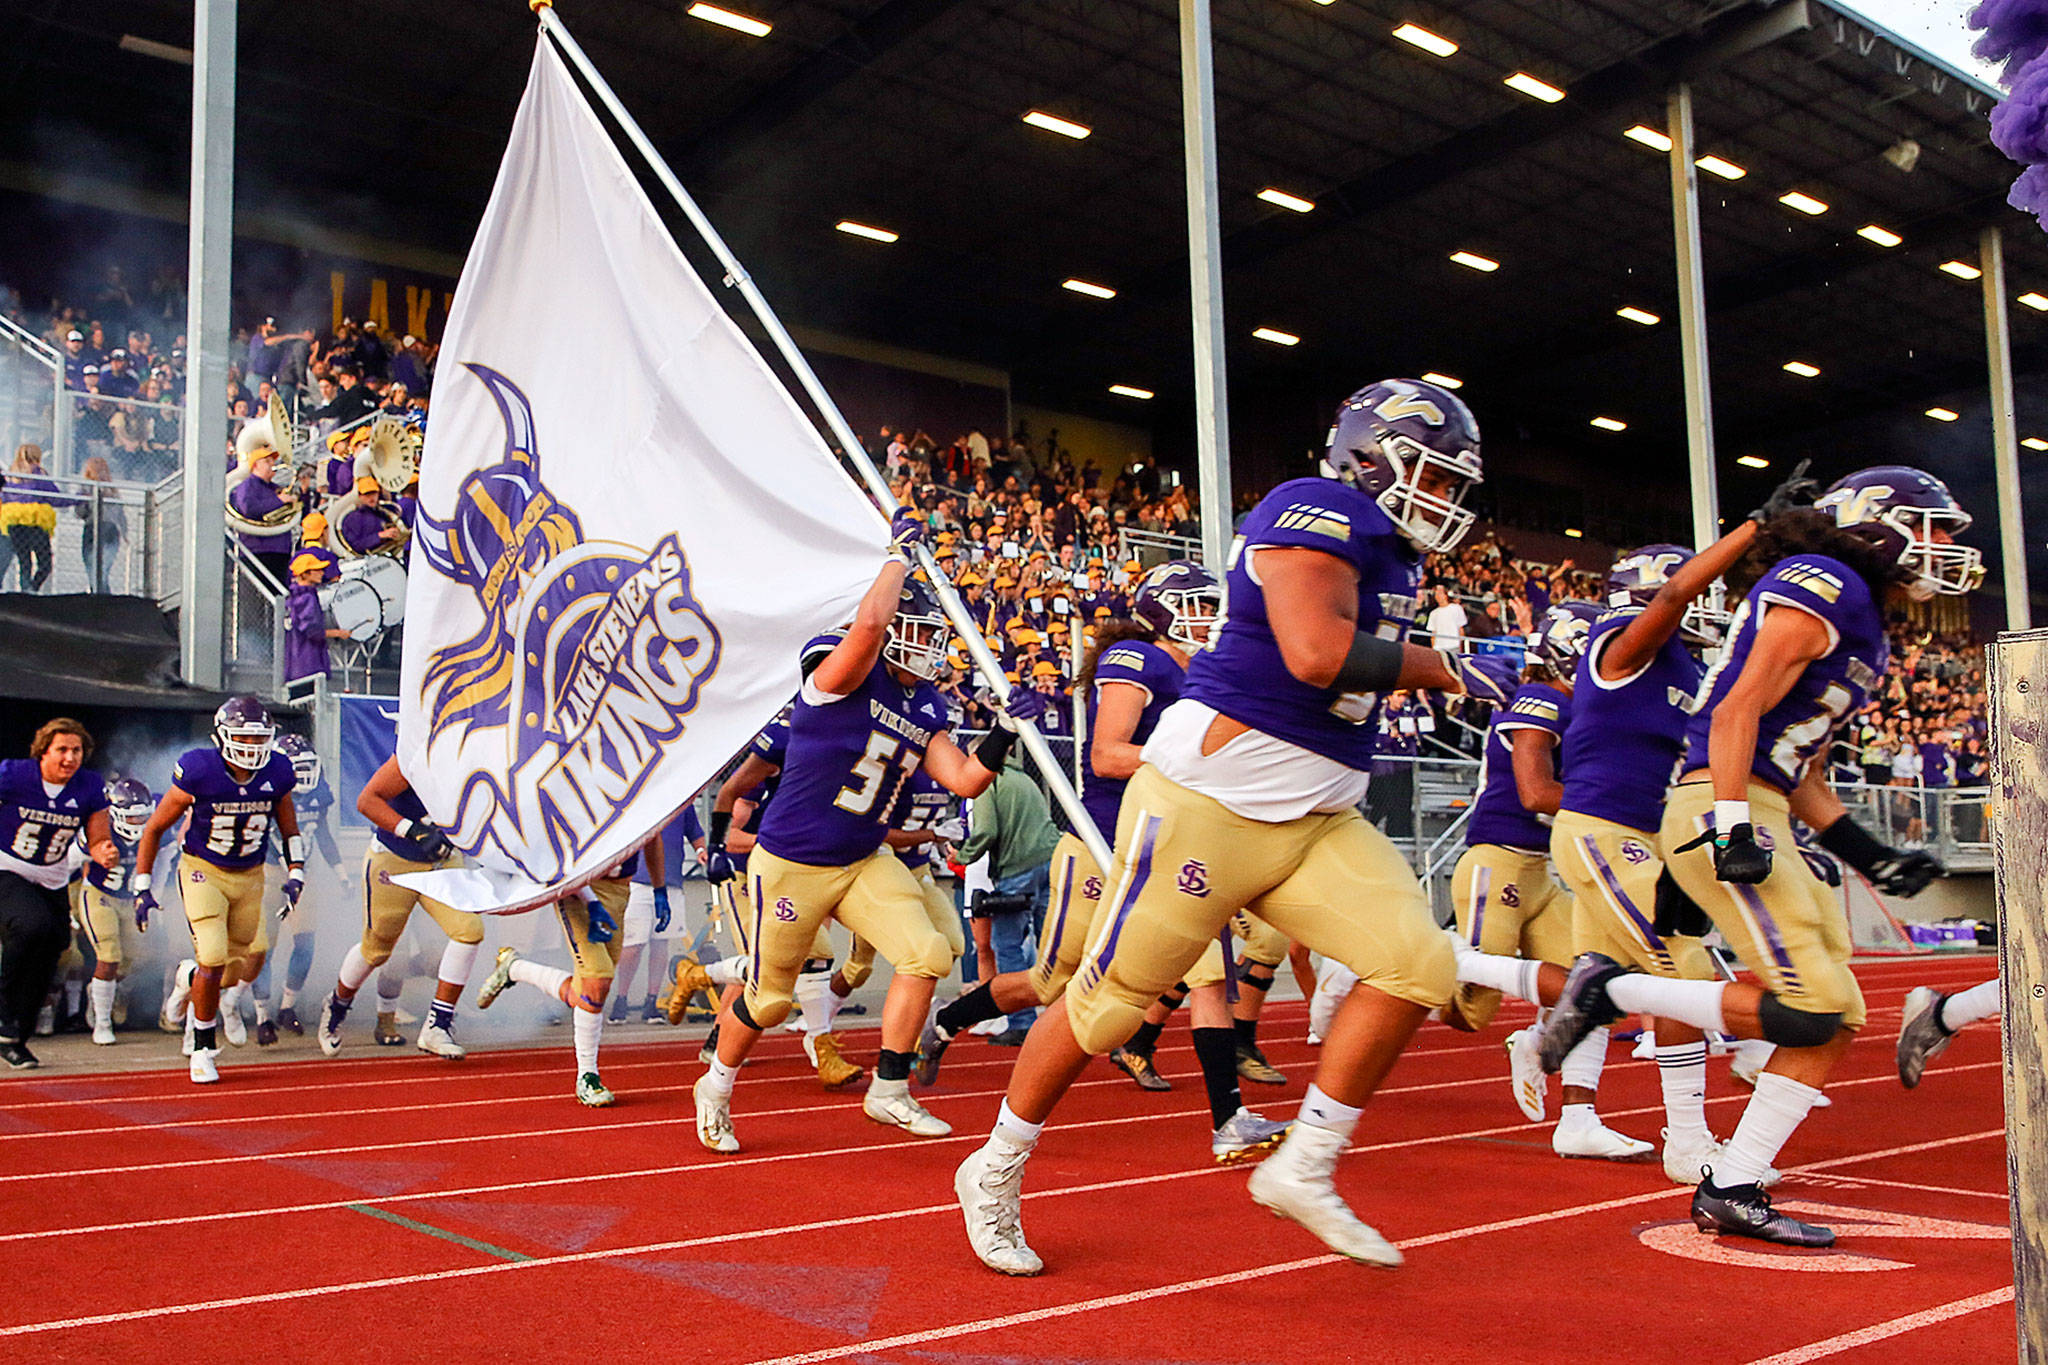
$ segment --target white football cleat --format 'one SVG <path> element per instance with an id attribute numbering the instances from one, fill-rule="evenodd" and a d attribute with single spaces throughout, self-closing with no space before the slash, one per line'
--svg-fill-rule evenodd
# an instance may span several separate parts
<path id="1" fill-rule="evenodd" d="M 1542 1069 L 1537 1045 L 1539 1028 L 1532 1026 L 1510 1034 L 1506 1041 L 1511 1077 L 1511 1089 L 1516 1105 L 1530 1122 L 1541 1122 L 1546 1114 L 1548 1076 Z"/>
<path id="2" fill-rule="evenodd" d="M 999 1273 L 1015 1276 L 1035 1276 L 1043 1270 L 1043 1260 L 1026 1244 L 1021 1228 L 1021 1187 L 1023 1170 L 1032 1148 L 998 1132 L 967 1157 L 956 1170 L 954 1186 L 972 1249 L 983 1265 Z"/>
<path id="3" fill-rule="evenodd" d="M 188 1004 L 190 991 L 197 964 L 192 958 L 180 962 L 174 971 L 172 986 L 163 1003 L 160 1013 L 160 1027 L 167 1032 L 174 1032 L 188 1022 Z"/>
<path id="4" fill-rule="evenodd" d="M 1334 1188 L 1333 1177 L 1336 1160 L 1349 1141 L 1345 1136 L 1298 1121 L 1277 1151 L 1256 1168 L 1248 1184 L 1254 1201 L 1281 1217 L 1297 1222 L 1336 1252 L 1363 1263 L 1387 1267 L 1399 1266 L 1404 1259 L 1400 1251 L 1373 1228 L 1359 1220 Z"/>
<path id="5" fill-rule="evenodd" d="M 1639 1161 L 1652 1156 L 1657 1151 L 1653 1144 L 1628 1137 L 1607 1127 L 1595 1116 L 1589 1120 L 1573 1118 L 1573 1107 L 1567 1106 L 1553 1133 L 1553 1150 L 1559 1157 L 1616 1161 Z"/>
<path id="6" fill-rule="evenodd" d="M 334 1056 L 340 1051 L 343 1042 L 341 1027 L 347 1016 L 347 1009 L 331 991 L 325 997 L 320 1008 L 317 1030 L 317 1041 L 323 1055 Z"/>
<path id="7" fill-rule="evenodd" d="M 1656 1060 L 1656 1041 L 1653 1033 L 1646 1029 L 1637 1040 L 1629 1055 L 1635 1060 Z"/>
<path id="8" fill-rule="evenodd" d="M 908 1080 L 886 1081 L 877 1076 L 871 1083 L 863 1099 L 863 1111 L 866 1116 L 879 1123 L 900 1128 L 915 1136 L 931 1138 L 949 1136 L 952 1131 L 951 1125 L 933 1115 L 908 1093 Z"/>
<path id="9" fill-rule="evenodd" d="M 697 1134 L 701 1144 L 710 1151 L 724 1154 L 737 1153 L 740 1149 L 730 1116 L 730 1094 L 718 1095 L 707 1090 L 708 1074 L 694 1082 L 692 1093 Z"/>
<path id="10" fill-rule="evenodd" d="M 479 988 L 476 999 L 477 1009 L 487 1009 L 511 983 L 511 966 L 519 959 L 516 950 L 508 945 L 498 950 L 494 967 Z"/>
<path id="11" fill-rule="evenodd" d="M 418 1050 L 427 1054 L 449 1059 L 459 1059 L 466 1056 L 466 1051 L 452 1036 L 448 1031 L 437 1026 L 429 1020 L 423 1027 L 417 1041 Z"/>
<path id="12" fill-rule="evenodd" d="M 222 1001 L 218 1010 L 218 1021 L 221 1038 L 230 1045 L 237 1047 L 245 1046 L 249 1037 L 246 1025 L 238 1009 Z"/>
<path id="13" fill-rule="evenodd" d="M 219 1048 L 193 1050 L 189 1062 L 189 1079 L 196 1084 L 210 1084 L 219 1082 L 220 1076 L 216 1060 L 219 1053 Z"/>
<path id="14" fill-rule="evenodd" d="M 185 1014 L 183 1026 L 183 1038 L 181 1046 L 181 1053 L 188 1057 L 194 1055 L 196 1043 L 196 1026 L 188 1009 Z"/>
<path id="15" fill-rule="evenodd" d="M 110 1019 L 102 1017 L 95 1020 L 90 1038 L 94 1044 L 103 1046 L 112 1045 L 117 1041 L 113 1025 Z"/>

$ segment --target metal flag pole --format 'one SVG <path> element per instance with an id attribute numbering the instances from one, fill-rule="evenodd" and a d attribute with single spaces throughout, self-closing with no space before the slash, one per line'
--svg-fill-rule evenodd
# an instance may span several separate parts
<path id="1" fill-rule="evenodd" d="M 886 481 L 749 274 L 553 10 L 551 0 L 530 0 L 541 29 L 579 72 L 724 268 L 726 284 L 740 292 L 876 501 L 886 510 L 897 504 Z M 927 544 L 918 544 L 914 553 L 974 664 L 997 696 L 1006 699 L 1011 689 L 1004 672 Z M 1106 871 L 1113 861 L 1110 846 L 1089 816 L 1042 734 L 1032 724 L 1019 725 L 1020 739 L 1092 857 Z"/>

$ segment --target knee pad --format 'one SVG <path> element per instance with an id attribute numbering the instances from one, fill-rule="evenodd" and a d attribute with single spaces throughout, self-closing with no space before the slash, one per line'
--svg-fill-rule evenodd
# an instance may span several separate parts
<path id="1" fill-rule="evenodd" d="M 1070 997 L 1068 1019 L 1078 1044 L 1091 1056 L 1105 1055 L 1126 1043 L 1144 1022 L 1146 1006 L 1119 998 L 1105 985 L 1099 986 L 1086 1002 L 1077 1002 Z"/>
<path id="2" fill-rule="evenodd" d="M 862 959 L 856 956 L 850 956 L 847 962 L 840 968 L 839 975 L 851 989 L 857 989 L 868 981 L 873 972 L 873 958 L 871 954 Z"/>
<path id="3" fill-rule="evenodd" d="M 1793 1048 L 1809 1048 L 1821 1046 L 1832 1040 L 1842 1025 L 1843 1015 L 1839 1012 L 1815 1012 L 1796 1010 L 1785 1005 L 1774 995 L 1765 995 L 1757 1011 L 1765 1040 L 1781 1046 Z"/>
<path id="4" fill-rule="evenodd" d="M 771 996 L 750 991 L 735 1001 L 733 1008 L 734 1016 L 737 1021 L 758 1031 L 765 1031 L 785 1022 L 791 1011 L 794 1002 L 787 994 Z"/>
<path id="5" fill-rule="evenodd" d="M 1499 991 L 1481 987 L 1461 984 L 1455 989 L 1449 1002 L 1443 1008 L 1441 1022 L 1457 1031 L 1476 1032 L 1486 1027 L 1496 1015 L 1501 1002 Z"/>

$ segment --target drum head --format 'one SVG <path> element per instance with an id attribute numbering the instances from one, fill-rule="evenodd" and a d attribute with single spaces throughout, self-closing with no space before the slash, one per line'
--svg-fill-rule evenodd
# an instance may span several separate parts
<path id="1" fill-rule="evenodd" d="M 361 572 L 361 579 L 374 590 L 380 600 L 380 616 L 382 627 L 387 629 L 402 625 L 408 578 L 403 567 L 397 560 L 385 555 L 368 556 L 362 562 L 365 566 Z"/>
<path id="2" fill-rule="evenodd" d="M 335 627 L 346 632 L 351 640 L 366 641 L 383 629 L 382 600 L 370 583 L 361 578 L 344 578 L 333 586 L 326 604 Z"/>

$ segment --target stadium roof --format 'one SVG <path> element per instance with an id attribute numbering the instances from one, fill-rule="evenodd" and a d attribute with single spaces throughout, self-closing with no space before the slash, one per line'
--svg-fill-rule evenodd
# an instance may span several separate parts
<path id="1" fill-rule="evenodd" d="M 2011 294 L 2048 293 L 2048 241 L 2003 199 L 2015 169 L 1987 142 L 1986 115 L 1998 92 L 1823 0 L 1215 0 L 1215 63 L 1234 433 L 1240 467 L 1269 472 L 1317 441 L 1333 401 L 1371 376 L 1432 371 L 1459 377 L 1491 435 L 1682 486 L 1684 434 L 1667 158 L 1625 132 L 1662 129 L 1671 84 L 1691 82 L 1699 148 L 1743 170 L 1739 180 L 1701 174 L 1704 252 L 1724 502 L 1740 504 L 1768 478 L 1733 461 L 1816 451 L 1827 473 L 1884 458 L 1924 458 L 1992 521 L 1980 287 L 1938 267 L 1975 261 L 1980 229 L 2005 225 Z M 774 26 L 762 39 L 692 17 L 686 0 L 562 0 L 559 11 L 790 321 L 1007 369 L 1019 399 L 1184 432 L 1191 385 L 1176 7 L 1172 0 L 731 0 Z M 485 199 L 529 60 L 534 27 L 517 0 L 365 0 L 323 5 L 242 3 L 240 199 L 459 256 Z M 120 39 L 189 44 L 189 2 L 110 0 L 14 18 L 0 156 L 35 162 L 86 134 L 153 190 L 182 187 L 188 71 Z M 2014 308 L 2023 434 L 2048 437 L 2048 396 L 2024 382 L 2048 361 L 2048 313 Z M 1393 36 L 1405 23 L 1458 45 L 1444 57 Z M 1088 128 L 1080 140 L 1024 122 L 1034 109 Z M 844 218 L 898 233 L 887 245 L 832 230 Z M 1564 93 L 1553 103 L 1502 83 L 1519 71 Z M 1258 197 L 1270 187 L 1314 204 L 1302 213 Z M 1158 392 L 1151 404 L 1107 393 L 1119 381 Z M 1061 287 L 1070 278 L 1114 288 L 1109 300 Z M 1453 263 L 1460 250 L 1499 263 L 1489 272 Z M 1253 338 L 1261 326 L 1301 339 L 1292 346 Z M 1896 247 L 1857 234 L 1869 224 L 1898 236 Z"/>

